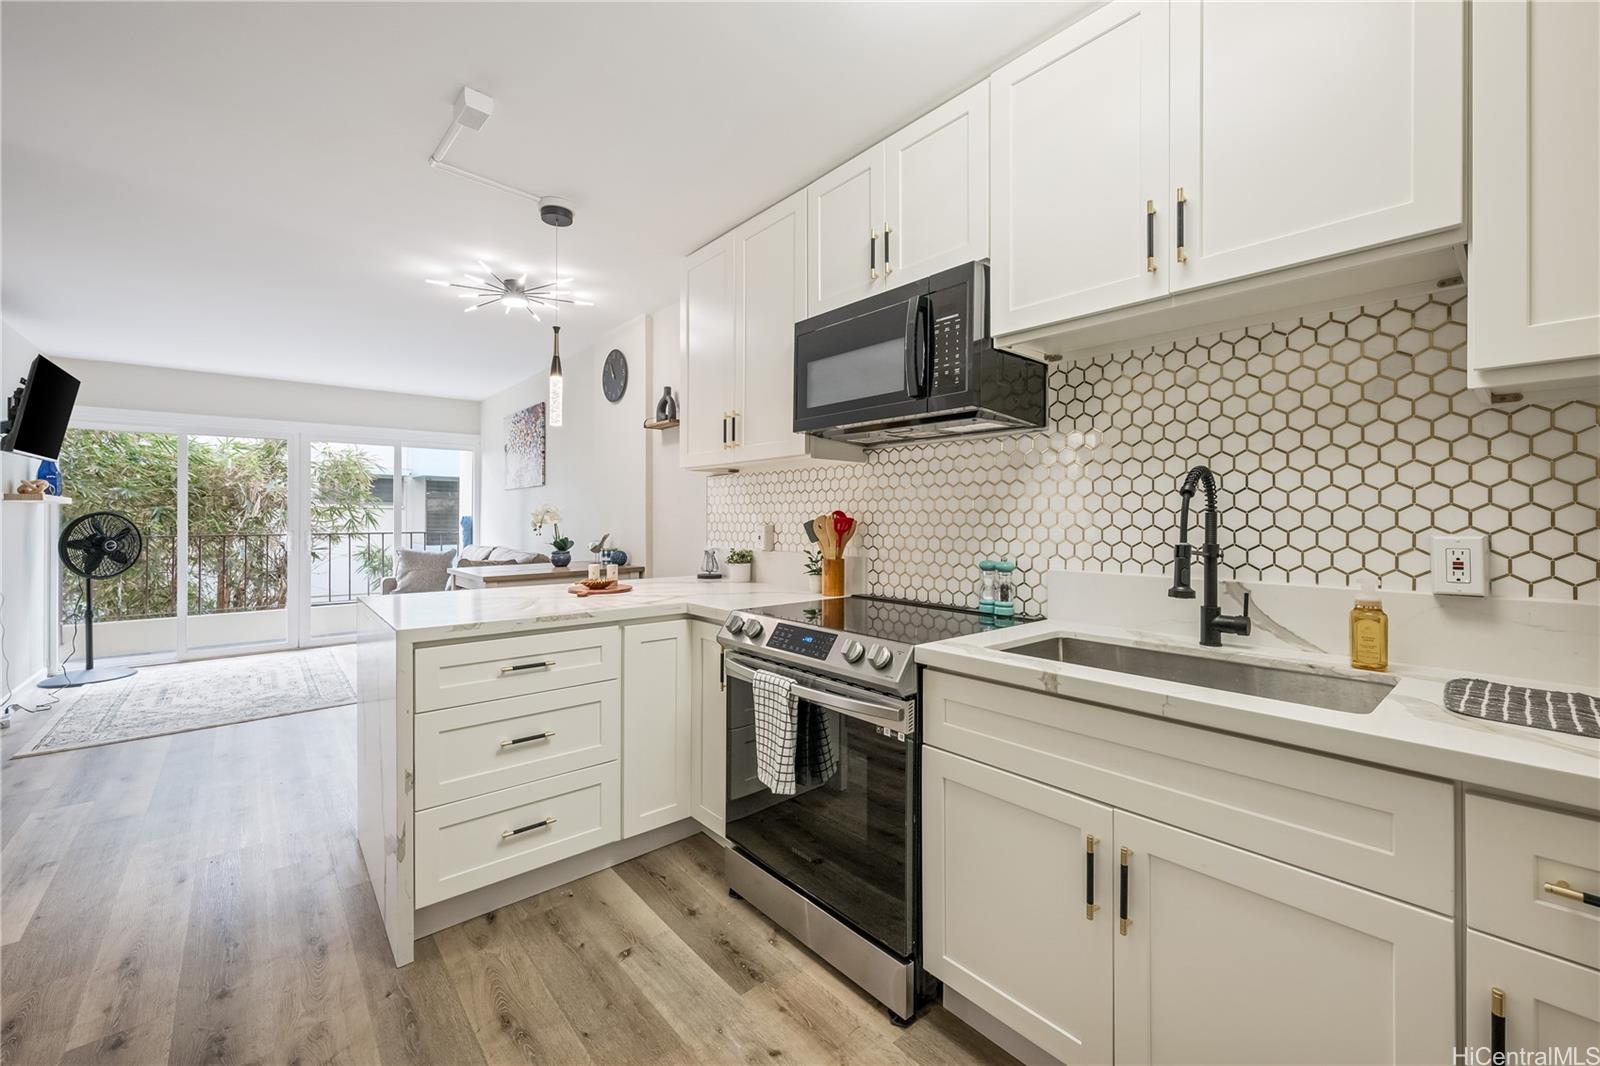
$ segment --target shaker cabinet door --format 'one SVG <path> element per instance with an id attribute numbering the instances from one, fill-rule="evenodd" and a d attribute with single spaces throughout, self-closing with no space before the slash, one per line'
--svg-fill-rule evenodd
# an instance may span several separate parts
<path id="1" fill-rule="evenodd" d="M 989 93 L 987 83 L 980 83 L 889 137 L 886 142 L 886 213 L 883 228 L 883 259 L 888 285 L 903 285 L 941 271 L 988 257 L 989 251 Z"/>
<path id="2" fill-rule="evenodd" d="M 852 302 L 880 289 L 885 283 L 881 229 L 885 215 L 885 147 L 880 143 L 814 182 L 806 190 L 806 221 L 809 233 L 807 263 L 807 316 L 812 316 Z"/>
<path id="3" fill-rule="evenodd" d="M 680 345 L 684 360 L 686 384 L 680 396 L 681 442 L 680 465 L 689 468 L 727 465 L 728 415 L 737 406 L 737 367 L 735 337 L 735 243 L 730 233 L 690 256 L 684 263 L 680 309 Z"/>
<path id="4" fill-rule="evenodd" d="M 806 195 L 802 190 L 740 226 L 734 233 L 737 277 L 736 349 L 739 354 L 740 397 L 735 432 L 736 448 L 731 457 L 744 462 L 805 455 L 805 436 L 794 432 L 794 325 L 806 316 L 805 272 L 806 252 Z"/>

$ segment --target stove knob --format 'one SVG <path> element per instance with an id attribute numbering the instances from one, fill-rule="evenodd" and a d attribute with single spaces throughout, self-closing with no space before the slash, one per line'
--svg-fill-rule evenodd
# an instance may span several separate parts
<path id="1" fill-rule="evenodd" d="M 893 663 L 893 653 L 886 647 L 879 645 L 875 645 L 870 652 L 868 660 L 873 667 L 878 670 L 885 670 Z"/>
<path id="2" fill-rule="evenodd" d="M 853 665 L 861 661 L 865 652 L 863 645 L 859 641 L 853 640 L 848 641 L 843 650 L 843 656 L 846 662 Z"/>
<path id="3" fill-rule="evenodd" d="M 726 626 L 726 630 L 732 635 L 740 635 L 744 630 L 746 624 L 745 619 L 737 615 L 731 615 L 727 621 Z"/>
<path id="4" fill-rule="evenodd" d="M 755 618 L 749 618 L 744 621 L 743 635 L 751 639 L 759 638 L 763 631 L 763 625 L 761 621 Z"/>

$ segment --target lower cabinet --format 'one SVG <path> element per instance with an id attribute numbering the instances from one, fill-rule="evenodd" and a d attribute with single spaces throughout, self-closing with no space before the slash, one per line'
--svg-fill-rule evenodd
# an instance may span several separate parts
<path id="1" fill-rule="evenodd" d="M 1394 1063 L 1449 1060 L 1455 1032 L 1453 923 L 1439 915 L 928 746 L 923 775 L 924 933 L 928 971 L 1062 1062 Z"/>
<path id="2" fill-rule="evenodd" d="M 693 674 L 691 737 L 691 814 L 701 825 L 719 835 L 725 835 L 725 820 L 728 732 L 727 727 L 722 648 L 716 639 L 720 627 L 704 622 L 692 622 L 691 627 Z"/>
<path id="3" fill-rule="evenodd" d="M 1509 1058 L 1496 1061 L 1525 1062 L 1585 1062 L 1588 1049 L 1600 1048 L 1600 971 L 1469 929 L 1466 942 L 1465 1042 L 1468 1049 L 1498 1049 L 1496 1031 Z M 1467 1061 L 1490 1062 L 1488 1056 Z M 1558 1057 L 1575 1053 L 1575 1058 Z"/>
<path id="4" fill-rule="evenodd" d="M 622 837 L 629 837 L 687 818 L 691 813 L 691 637 L 688 619 L 625 626 L 623 634 L 622 756 L 623 760 Z"/>

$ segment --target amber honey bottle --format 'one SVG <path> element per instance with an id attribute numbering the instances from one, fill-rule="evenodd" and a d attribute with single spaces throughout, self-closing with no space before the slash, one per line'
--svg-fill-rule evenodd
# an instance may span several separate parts
<path id="1" fill-rule="evenodd" d="M 1388 620 L 1379 597 L 1375 578 L 1361 578 L 1350 618 L 1350 651 L 1352 667 L 1383 672 L 1388 666 Z"/>

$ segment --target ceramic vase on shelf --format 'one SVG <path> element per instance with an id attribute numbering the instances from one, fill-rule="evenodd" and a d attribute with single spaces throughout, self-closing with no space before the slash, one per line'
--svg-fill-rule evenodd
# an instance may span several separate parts
<path id="1" fill-rule="evenodd" d="M 655 420 L 659 422 L 673 421 L 679 419 L 677 398 L 673 395 L 671 386 L 664 386 L 664 391 L 655 408 Z"/>

